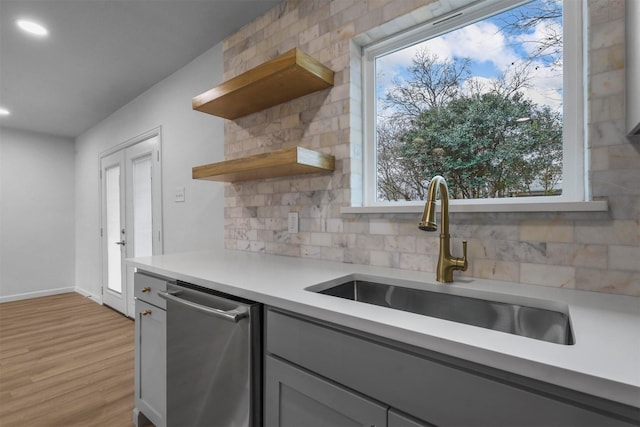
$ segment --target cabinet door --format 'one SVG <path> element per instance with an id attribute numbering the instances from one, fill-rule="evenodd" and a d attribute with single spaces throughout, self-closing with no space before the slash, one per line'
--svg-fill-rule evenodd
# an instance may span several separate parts
<path id="1" fill-rule="evenodd" d="M 337 427 L 358 426 L 375 427 L 386 427 L 386 417 L 387 407 L 365 398 L 326 380 L 267 355 L 265 367 L 266 372 L 265 395 L 265 426 L 270 427 L 324 427 L 328 426 Z"/>
<path id="2" fill-rule="evenodd" d="M 428 427 L 434 425 L 421 421 L 419 421 L 394 410 L 390 408 L 388 415 L 388 427 Z"/>
<path id="3" fill-rule="evenodd" d="M 159 308 L 136 299 L 135 306 L 136 310 L 135 329 L 136 334 L 135 357 L 135 402 L 136 408 L 157 427 L 165 426 L 166 422 L 166 312 Z"/>

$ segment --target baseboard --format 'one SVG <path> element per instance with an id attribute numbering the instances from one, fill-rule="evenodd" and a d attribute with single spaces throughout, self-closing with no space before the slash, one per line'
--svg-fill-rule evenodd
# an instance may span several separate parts
<path id="1" fill-rule="evenodd" d="M 24 293 L 5 296 L 0 296 L 0 303 L 28 299 L 41 297 L 60 294 L 64 293 L 75 292 L 77 288 L 71 287 L 61 288 L 45 290 L 41 291 L 29 292 Z"/>
<path id="2" fill-rule="evenodd" d="M 77 287 L 73 290 L 77 293 L 91 299 L 92 300 L 97 303 L 102 305 L 102 299 L 101 297 L 97 295 L 80 288 Z"/>

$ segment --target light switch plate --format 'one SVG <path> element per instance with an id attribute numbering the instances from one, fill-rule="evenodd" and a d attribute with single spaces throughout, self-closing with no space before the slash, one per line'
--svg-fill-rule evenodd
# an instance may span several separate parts
<path id="1" fill-rule="evenodd" d="M 181 186 L 180 187 L 176 187 L 175 191 L 175 195 L 174 202 L 178 203 L 179 202 L 185 202 L 185 187 Z"/>
<path id="2" fill-rule="evenodd" d="M 288 232 L 291 233 L 298 233 L 299 231 L 299 221 L 298 212 L 289 212 L 288 215 Z"/>

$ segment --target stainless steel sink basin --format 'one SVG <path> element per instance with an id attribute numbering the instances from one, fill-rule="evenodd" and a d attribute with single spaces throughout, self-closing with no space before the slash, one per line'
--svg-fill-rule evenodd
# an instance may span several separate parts
<path id="1" fill-rule="evenodd" d="M 553 309 L 533 307 L 517 303 L 496 301 L 461 295 L 457 295 L 382 283 L 375 281 L 358 278 L 351 278 L 338 284 L 326 286 L 320 285 L 307 288 L 307 290 L 323 294 L 355 301 L 423 315 L 494 330 L 559 344 L 572 345 L 573 341 L 568 313 Z M 549 302 L 550 305 L 558 305 L 553 302 Z"/>

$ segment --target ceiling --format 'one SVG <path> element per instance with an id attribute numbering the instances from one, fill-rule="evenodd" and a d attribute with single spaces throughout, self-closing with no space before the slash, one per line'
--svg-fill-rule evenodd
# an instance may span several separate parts
<path id="1" fill-rule="evenodd" d="M 0 105 L 12 113 L 8 116 L 0 116 L 0 126 L 72 138 L 81 134 L 164 78 L 176 71 L 253 19 L 278 4 L 281 0 L 0 0 Z M 38 21 L 48 28 L 49 36 L 45 38 L 31 36 L 17 29 L 14 20 L 25 17 Z"/>

